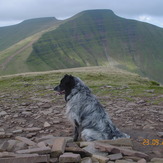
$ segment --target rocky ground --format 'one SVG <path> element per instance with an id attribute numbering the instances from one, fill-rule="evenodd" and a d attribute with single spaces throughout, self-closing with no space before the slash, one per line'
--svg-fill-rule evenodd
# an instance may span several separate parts
<path id="1" fill-rule="evenodd" d="M 1 93 L 0 98 L 1 98 L 0 111 L 0 143 L 2 144 L 5 140 L 12 139 L 17 136 L 23 136 L 31 139 L 32 140 L 43 135 L 47 135 L 51 134 L 55 136 L 72 136 L 72 128 L 71 124 L 67 120 L 65 113 L 65 104 L 64 97 L 51 92 L 46 97 L 37 98 L 37 94 L 31 94 L 28 99 L 24 99 L 24 101 L 20 103 L 20 99 L 24 95 L 16 94 L 7 94 Z M 163 129 L 163 105 L 155 105 L 151 103 L 146 103 L 147 99 L 139 98 L 135 98 L 135 102 L 131 102 L 123 99 L 114 99 L 110 97 L 105 96 L 101 97 L 98 97 L 99 99 L 104 105 L 114 123 L 123 131 L 131 135 L 134 145 L 134 149 L 144 152 L 150 156 L 150 158 L 155 157 L 163 157 L 163 139 L 161 133 L 159 134 Z"/>
<path id="2" fill-rule="evenodd" d="M 11 89 L 4 88 L 0 93 L 0 157 L 4 157 L 2 153 L 7 151 L 4 144 L 6 142 L 15 140 L 19 136 L 27 138 L 35 142 L 39 138 L 45 136 L 52 135 L 55 137 L 71 137 L 73 132 L 72 127 L 65 115 L 65 105 L 64 96 L 57 95 L 53 90 L 52 86 L 47 84 L 32 87 L 28 82 L 23 82 L 23 91 L 19 89 L 14 89 L 10 91 Z M 133 96 L 127 95 L 130 90 L 129 88 L 124 95 L 118 96 L 111 92 L 110 90 L 117 89 L 125 89 L 123 88 L 115 88 L 111 86 L 104 86 L 99 89 L 108 89 L 108 93 L 104 95 L 99 94 L 96 92 L 97 97 L 103 105 L 113 121 L 119 129 L 125 132 L 131 136 L 131 140 L 133 144 L 133 150 L 134 150 L 146 153 L 149 157 L 149 159 L 156 158 L 163 158 L 163 100 L 163 93 L 155 94 L 155 89 L 145 90 L 146 96 Z M 14 145 L 15 151 L 27 148 L 26 143 L 19 143 L 15 147 Z"/>

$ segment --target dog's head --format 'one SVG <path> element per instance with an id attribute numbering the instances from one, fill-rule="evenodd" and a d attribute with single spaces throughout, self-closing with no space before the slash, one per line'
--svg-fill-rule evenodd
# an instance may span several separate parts
<path id="1" fill-rule="evenodd" d="M 65 100 L 66 98 L 71 92 L 71 91 L 75 86 L 75 80 L 73 76 L 72 75 L 68 75 L 66 74 L 61 80 L 59 85 L 54 88 L 55 91 L 59 92 L 59 94 L 65 94 Z"/>

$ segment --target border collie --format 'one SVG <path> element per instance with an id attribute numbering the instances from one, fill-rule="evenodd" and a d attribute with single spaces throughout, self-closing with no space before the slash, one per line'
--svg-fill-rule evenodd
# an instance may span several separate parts
<path id="1" fill-rule="evenodd" d="M 112 122 L 108 115 L 105 111 L 104 108 L 99 102 L 93 94 L 92 96 L 90 89 L 77 77 L 71 76 L 73 75 L 68 75 L 66 74 L 61 80 L 59 85 L 53 89 L 61 94 L 65 94 L 65 99 L 67 103 L 66 106 L 66 114 L 68 118 L 72 123 L 74 127 L 74 141 L 81 139 L 85 141 L 103 140 L 110 139 L 125 138 L 129 138 L 128 134 L 123 133 L 117 128 L 115 126 Z"/>

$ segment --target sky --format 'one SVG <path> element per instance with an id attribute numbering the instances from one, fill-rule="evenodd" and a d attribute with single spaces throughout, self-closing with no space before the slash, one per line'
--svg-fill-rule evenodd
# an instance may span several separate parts
<path id="1" fill-rule="evenodd" d="M 124 18 L 133 19 L 145 22 L 156 25 L 163 28 L 163 0 L 0 0 L 0 27 L 5 26 L 16 24 L 21 22 L 24 20 L 33 18 L 48 17 L 55 17 L 58 19 L 65 19 L 70 17 L 80 12 L 85 10 L 96 9 L 110 9 L 117 15 Z"/>

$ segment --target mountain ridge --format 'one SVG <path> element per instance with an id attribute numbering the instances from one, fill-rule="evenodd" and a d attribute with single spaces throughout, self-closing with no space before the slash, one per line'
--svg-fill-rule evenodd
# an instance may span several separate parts
<path id="1" fill-rule="evenodd" d="M 70 67 L 91 66 L 106 65 L 110 57 L 111 58 L 120 63 L 120 67 L 127 69 L 130 71 L 142 74 L 150 77 L 158 81 L 163 82 L 159 77 L 162 71 L 162 67 L 163 57 L 162 53 L 163 49 L 161 45 L 163 42 L 163 31 L 162 29 L 152 25 L 134 20 L 130 20 L 122 18 L 117 16 L 110 10 L 91 10 L 87 11 L 84 11 L 76 15 L 71 19 L 60 25 L 60 27 L 53 31 L 42 36 L 38 42 L 33 45 L 33 51 L 27 61 L 31 66 L 36 64 L 39 66 L 35 67 L 38 71 L 42 71 L 40 64 L 42 62 L 43 67 L 47 67 L 47 71 L 49 65 L 49 70 L 54 69 L 66 68 Z M 38 57 L 36 61 L 35 55 Z"/>
<path id="2" fill-rule="evenodd" d="M 79 13 L 70 18 L 60 22 L 60 24 L 55 28 L 42 33 L 37 36 L 32 35 L 30 36 L 32 44 L 26 53 L 26 57 L 21 64 L 27 68 L 23 70 L 16 68 L 19 66 L 12 66 L 8 64 L 5 70 L 0 72 L 0 74 L 11 74 L 19 72 L 42 71 L 77 67 L 94 66 L 104 66 L 113 64 L 120 68 L 146 76 L 152 79 L 163 83 L 163 76 L 161 76 L 163 69 L 162 63 L 163 61 L 163 29 L 156 26 L 134 20 L 127 19 L 119 17 L 112 11 L 108 9 L 104 10 L 98 9 L 100 10 L 87 10 Z M 0 59 L 0 65 L 3 61 L 4 56 L 11 55 L 13 50 L 10 50 L 10 54 L 5 52 L 0 53 L 0 56 L 3 55 Z M 23 58 L 24 54 L 23 52 L 16 57 L 14 57 L 11 63 L 16 63 L 18 56 Z M 38 36 L 38 41 L 33 43 L 34 38 Z M 12 46 L 17 46 L 16 44 Z M 27 25 L 28 21 L 26 21 Z"/>
<path id="3" fill-rule="evenodd" d="M 57 23 L 60 20 L 58 20 L 54 17 L 46 17 L 42 18 L 36 18 L 25 20 L 18 24 L 4 27 L 0 27 L 0 51 L 4 50 L 14 44 L 36 33 L 48 28 L 53 25 Z"/>

